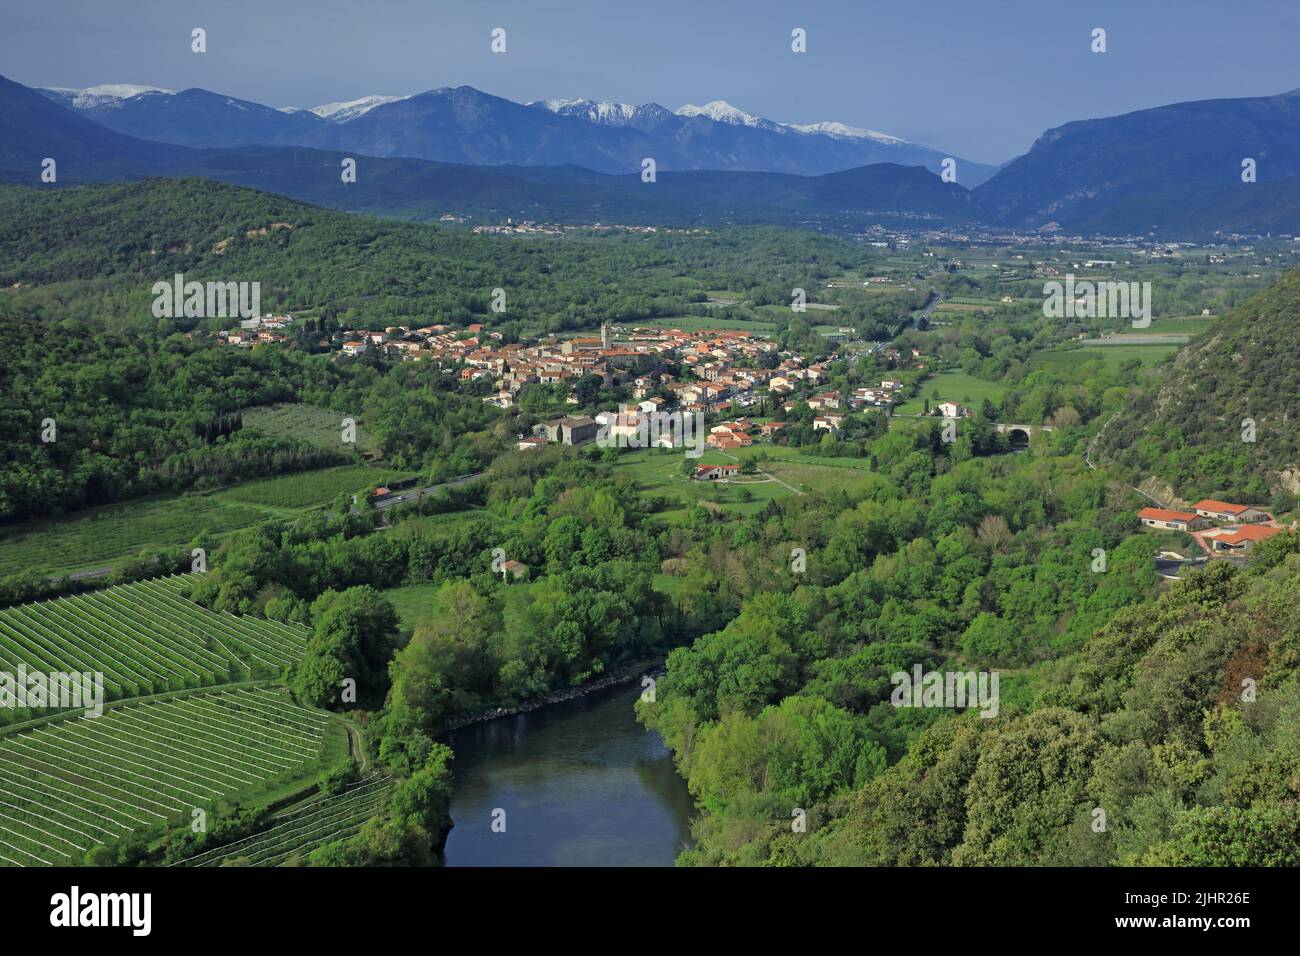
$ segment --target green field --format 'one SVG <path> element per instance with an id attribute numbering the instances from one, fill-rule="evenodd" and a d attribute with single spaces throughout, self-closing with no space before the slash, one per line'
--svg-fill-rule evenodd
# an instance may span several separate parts
<path id="1" fill-rule="evenodd" d="M 956 401 L 977 411 L 986 398 L 995 404 L 1000 404 L 1006 388 L 997 383 L 977 378 L 960 371 L 949 370 L 927 377 L 921 384 L 918 394 L 896 408 L 897 414 L 923 414 L 925 400 L 929 398 L 932 409 L 939 401 Z M 938 401 L 932 397 L 937 389 L 939 396 Z"/>
<path id="2" fill-rule="evenodd" d="M 434 598 L 442 585 L 435 583 L 419 583 L 386 590 L 382 593 L 393 605 L 397 612 L 403 627 L 413 629 L 420 620 L 428 615 Z"/>
<path id="3" fill-rule="evenodd" d="M 307 441 L 321 448 L 346 454 L 373 453 L 375 440 L 361 425 L 357 416 L 303 403 L 282 403 L 277 405 L 250 407 L 242 410 L 243 428 L 258 433 Z M 342 440 L 343 435 L 342 420 L 349 417 L 357 421 L 354 445 L 345 444 Z"/>
<path id="4" fill-rule="evenodd" d="M 667 453 L 657 450 L 623 451 L 615 470 L 630 474 L 644 493 L 674 500 L 679 504 L 659 512 L 658 517 L 670 521 L 682 521 L 690 507 L 700 503 L 734 513 L 754 513 L 761 510 L 770 500 L 792 494 L 787 488 L 760 475 L 744 476 L 723 482 L 711 481 L 698 481 L 682 475 L 679 470 L 685 457 L 681 451 Z M 697 459 L 688 459 L 695 465 L 736 463 L 736 459 L 710 449 Z M 747 490 L 751 500 L 745 501 L 741 489 Z"/>
<path id="5" fill-rule="evenodd" d="M 181 596 L 191 576 L 179 575 L 0 610 L 0 670 L 13 674 L 21 663 L 31 672 L 102 672 L 107 700 L 192 688 L 279 673 L 300 658 L 309 632 L 306 627 L 212 612 Z M 12 708 L 0 710 L 0 721 L 26 720 L 35 714 Z"/>
<path id="6" fill-rule="evenodd" d="M 0 576 L 28 571 L 49 574 L 99 567 L 134 554 L 147 547 L 182 546 L 204 531 L 218 535 L 253 525 L 268 516 L 264 510 L 210 495 L 199 494 L 143 500 L 91 509 L 61 518 L 25 523 L 0 532 Z"/>
<path id="7" fill-rule="evenodd" d="M 175 820 L 189 824 L 193 809 L 213 807 L 219 800 L 254 795 L 303 776 L 346 746 L 341 725 L 323 713 L 296 706 L 281 690 L 244 688 L 192 694 L 162 701 L 143 700 L 114 707 L 95 720 L 71 717 L 0 736 L 0 863 L 16 866 L 81 864 L 88 850 L 138 831 L 152 831 Z"/>
<path id="8" fill-rule="evenodd" d="M 231 502 L 261 506 L 265 508 L 298 511 L 327 505 L 340 495 L 365 491 L 374 486 L 404 482 L 416 477 L 415 473 L 389 471 L 362 465 L 354 465 L 288 474 L 247 483 L 218 493 L 218 497 Z"/>
<path id="9" fill-rule="evenodd" d="M 280 866 L 302 864 L 314 849 L 332 841 L 346 839 L 356 834 L 369 819 L 383 812 L 392 794 L 392 778 L 385 773 L 377 771 L 369 777 L 352 785 L 339 794 L 327 797 L 318 796 L 274 817 L 268 827 L 244 839 L 206 851 L 175 865 L 190 866 L 220 866 L 227 865 Z"/>
<path id="10" fill-rule="evenodd" d="M 148 548 L 183 547 L 201 533 L 221 536 L 268 519 L 328 505 L 341 493 L 360 491 L 383 482 L 411 477 L 411 473 L 396 473 L 360 465 L 347 465 L 262 479 L 220 491 L 141 500 L 89 509 L 60 518 L 25 523 L 0 532 L 0 576 L 29 571 L 50 575 L 103 567 Z"/>

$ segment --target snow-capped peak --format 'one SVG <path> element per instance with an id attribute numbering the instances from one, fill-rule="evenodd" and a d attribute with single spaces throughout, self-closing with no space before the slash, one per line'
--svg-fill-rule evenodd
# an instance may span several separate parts
<path id="1" fill-rule="evenodd" d="M 639 120 L 645 120 L 668 112 L 657 104 L 651 103 L 640 106 L 612 101 L 594 101 L 582 98 L 556 98 L 530 102 L 524 105 L 547 110 L 558 115 L 577 117 L 599 125 L 624 126 Z"/>
<path id="2" fill-rule="evenodd" d="M 722 100 L 715 100 L 700 106 L 686 104 L 676 111 L 677 115 L 687 117 L 704 117 L 716 122 L 757 128 L 774 129 L 780 128 L 781 125 L 744 111 Z"/>
<path id="3" fill-rule="evenodd" d="M 309 109 L 310 113 L 334 123 L 343 123 L 359 117 L 377 106 L 409 98 L 405 96 L 368 95 L 354 100 L 324 104 Z"/>
<path id="4" fill-rule="evenodd" d="M 171 95 L 176 91 L 144 85 L 124 84 L 104 84 L 81 89 L 55 87 L 50 90 L 71 100 L 73 106 L 79 109 L 84 109 L 107 105 L 120 105 L 120 101 L 144 94 L 153 93 Z"/>
<path id="5" fill-rule="evenodd" d="M 869 139 L 877 142 L 894 145 L 902 145 L 908 142 L 900 138 L 876 131 L 863 128 L 849 126 L 845 124 L 833 121 L 825 121 L 811 124 L 790 124 L 789 128 L 805 134 L 819 134 L 844 139 Z"/>

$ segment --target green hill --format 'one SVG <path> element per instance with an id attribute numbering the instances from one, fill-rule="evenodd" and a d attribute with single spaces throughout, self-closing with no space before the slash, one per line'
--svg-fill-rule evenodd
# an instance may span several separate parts
<path id="1" fill-rule="evenodd" d="M 1300 275 L 1294 271 L 1219 322 L 1211 330 L 1180 351 L 1171 367 L 1147 387 L 1135 390 L 1121 410 L 1102 429 L 1093 452 L 1097 461 L 1118 463 L 1135 483 L 1150 476 L 1170 485 L 1180 497 L 1192 500 L 1203 497 L 1289 504 L 1300 489 Z M 1254 441 L 1250 438 L 1248 419 L 1254 423 Z"/>

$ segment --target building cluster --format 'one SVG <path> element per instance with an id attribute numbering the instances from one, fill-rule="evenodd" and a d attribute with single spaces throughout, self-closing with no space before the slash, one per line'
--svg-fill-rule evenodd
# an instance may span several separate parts
<path id="1" fill-rule="evenodd" d="M 226 344 L 241 347 L 250 347 L 257 344 L 283 342 L 287 341 L 288 337 L 284 332 L 295 322 L 291 315 L 276 316 L 269 313 L 263 316 L 258 316 L 240 321 L 238 329 L 217 333 Z"/>
<path id="2" fill-rule="evenodd" d="M 1143 528 L 1180 531 L 1192 534 L 1201 542 L 1204 549 L 1212 556 L 1226 556 L 1248 552 L 1256 544 L 1284 531 L 1267 511 L 1256 507 L 1210 499 L 1197 501 L 1188 511 L 1151 507 L 1142 508 L 1137 515 Z"/>

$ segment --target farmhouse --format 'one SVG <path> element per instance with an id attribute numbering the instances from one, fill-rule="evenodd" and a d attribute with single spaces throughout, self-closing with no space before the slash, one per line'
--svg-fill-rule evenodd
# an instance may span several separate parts
<path id="1" fill-rule="evenodd" d="M 1204 527 L 1208 522 L 1194 513 L 1151 507 L 1147 507 L 1140 510 L 1137 515 L 1143 527 L 1186 532 L 1200 527 Z"/>
<path id="2" fill-rule="evenodd" d="M 968 417 L 970 414 L 970 409 L 959 403 L 945 401 L 938 404 L 937 408 L 940 414 L 946 418 L 957 418 Z"/>
<path id="3" fill-rule="evenodd" d="M 1192 506 L 1198 515 L 1210 519 L 1234 523 L 1250 523 L 1268 520 L 1271 516 L 1264 511 L 1249 506 L 1225 502 L 1212 499 L 1206 499 L 1196 503 Z"/>
<path id="4" fill-rule="evenodd" d="M 715 480 L 721 478 L 732 477 L 739 474 L 741 466 L 733 464 L 725 464 L 723 465 L 705 465 L 696 467 L 693 478 L 697 480 Z"/>

